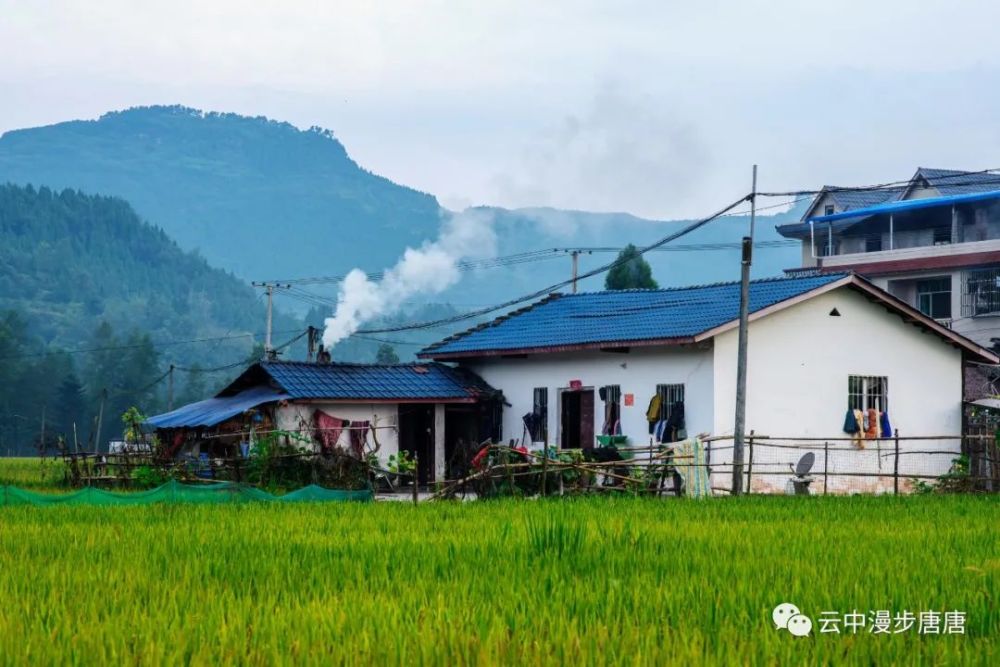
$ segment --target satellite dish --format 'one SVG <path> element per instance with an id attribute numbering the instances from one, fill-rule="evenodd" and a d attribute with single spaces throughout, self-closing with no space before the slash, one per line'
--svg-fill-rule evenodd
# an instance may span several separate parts
<path id="1" fill-rule="evenodd" d="M 809 474 L 815 462 L 815 454 L 812 452 L 808 452 L 802 456 L 795 466 L 794 471 L 797 477 L 804 477 Z"/>

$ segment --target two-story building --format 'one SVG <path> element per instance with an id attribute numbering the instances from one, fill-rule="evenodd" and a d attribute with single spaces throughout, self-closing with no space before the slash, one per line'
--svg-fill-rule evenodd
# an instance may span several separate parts
<path id="1" fill-rule="evenodd" d="M 989 348 L 1000 338 L 1000 174 L 919 168 L 907 185 L 886 188 L 856 189 L 825 186 L 799 222 L 777 227 L 782 236 L 802 240 L 802 265 L 787 272 L 791 274 L 817 271 L 825 273 L 855 271 L 928 316 Z"/>

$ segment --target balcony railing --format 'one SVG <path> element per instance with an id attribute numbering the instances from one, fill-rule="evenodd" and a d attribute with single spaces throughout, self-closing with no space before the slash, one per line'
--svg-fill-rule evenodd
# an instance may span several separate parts
<path id="1" fill-rule="evenodd" d="M 821 258 L 823 267 L 844 266 L 858 264 L 863 264 L 910 259 L 959 256 L 969 254 L 996 251 L 1000 251 L 1000 239 L 993 240 L 962 242 L 962 243 L 912 247 L 872 252 L 863 252 L 825 256 Z"/>

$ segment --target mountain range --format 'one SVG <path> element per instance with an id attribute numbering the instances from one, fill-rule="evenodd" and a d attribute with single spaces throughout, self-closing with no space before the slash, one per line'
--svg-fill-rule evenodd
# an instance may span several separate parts
<path id="1" fill-rule="evenodd" d="M 331 131 L 314 127 L 304 131 L 284 122 L 226 113 L 208 113 L 181 106 L 153 106 L 108 113 L 95 120 L 76 120 L 43 127 L 11 131 L 0 136 L 0 181 L 116 196 L 128 201 L 142 218 L 164 230 L 182 249 L 197 251 L 212 265 L 247 280 L 341 275 L 355 267 L 374 273 L 394 264 L 406 246 L 416 246 L 435 237 L 443 216 L 451 215 L 432 196 L 390 181 L 359 166 Z M 684 221 L 652 221 L 621 213 L 596 213 L 539 208 L 525 209 L 482 208 L 494 217 L 500 255 L 575 246 L 611 249 L 631 242 L 641 245 L 677 230 Z M 674 245 L 729 243 L 735 247 L 698 252 L 683 249 L 650 255 L 654 273 L 662 286 L 732 279 L 740 273 L 736 244 L 749 226 L 745 216 L 734 216 L 702 228 Z M 492 303 L 569 277 L 570 260 L 565 252 L 554 252 L 531 263 L 469 275 L 456 287 L 431 300 L 468 304 Z M 772 275 L 797 263 L 797 249 L 791 244 L 761 250 L 755 260 L 755 275 Z M 778 240 L 774 225 L 798 217 L 799 210 L 760 219 L 758 241 Z M 581 271 L 613 259 L 609 249 L 581 255 Z M 334 298 L 333 286 L 313 288 L 325 300 Z M 285 298 L 284 308 L 306 308 Z M 600 288 L 600 280 L 591 280 L 583 288 Z M 706 263 L 703 252 L 712 252 Z"/>

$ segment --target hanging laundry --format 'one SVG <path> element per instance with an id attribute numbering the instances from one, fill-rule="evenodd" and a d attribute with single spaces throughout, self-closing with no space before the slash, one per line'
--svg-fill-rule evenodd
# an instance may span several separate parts
<path id="1" fill-rule="evenodd" d="M 650 400 L 646 413 L 650 435 L 655 432 L 656 425 L 659 420 L 662 406 L 662 399 L 659 393 L 656 393 Z"/>
<path id="2" fill-rule="evenodd" d="M 866 427 L 865 432 L 865 439 L 874 439 L 879 437 L 879 422 L 878 411 L 870 407 L 865 414 L 865 423 Z"/>
<path id="3" fill-rule="evenodd" d="M 367 441 L 367 436 L 370 426 L 370 422 L 366 420 L 364 421 L 356 421 L 350 423 L 350 442 L 352 451 L 358 459 L 363 458 L 365 445 Z"/>
<path id="4" fill-rule="evenodd" d="M 864 440 L 865 427 L 864 424 L 864 413 L 859 409 L 852 410 L 855 421 L 856 429 L 852 436 L 852 442 L 857 449 L 865 449 Z"/>
<path id="5" fill-rule="evenodd" d="M 316 437 L 319 441 L 321 445 L 321 450 L 325 453 L 331 453 L 337 447 L 337 443 L 343 430 L 350 422 L 337 418 L 327 414 L 320 410 L 316 410 L 313 415 L 314 428 L 316 429 Z"/>
<path id="6" fill-rule="evenodd" d="M 854 434 L 858 432 L 858 425 L 853 410 L 848 409 L 845 418 L 843 427 L 843 431 L 849 434 Z"/>
<path id="7" fill-rule="evenodd" d="M 881 412 L 879 418 L 880 422 L 880 426 L 882 437 L 887 438 L 893 437 L 893 432 L 889 418 L 888 413 L 886 412 Z"/>
<path id="8" fill-rule="evenodd" d="M 665 424 L 661 442 L 675 442 L 679 439 L 678 435 L 681 429 L 685 428 L 684 404 L 681 400 L 671 406 L 670 413 Z"/>
<path id="9" fill-rule="evenodd" d="M 664 435 L 666 424 L 667 423 L 665 419 L 660 419 L 656 424 L 656 426 L 654 434 L 654 438 L 657 443 L 664 442 Z"/>

